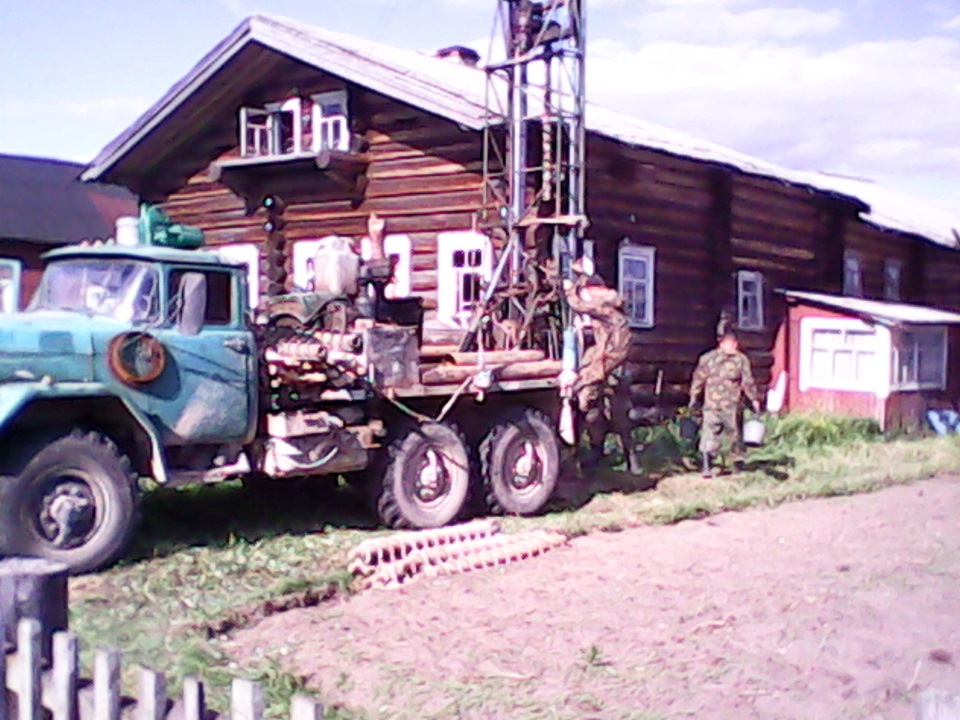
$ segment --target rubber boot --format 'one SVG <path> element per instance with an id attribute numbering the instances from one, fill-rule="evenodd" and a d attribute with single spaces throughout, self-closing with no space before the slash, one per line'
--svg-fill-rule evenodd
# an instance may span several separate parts
<path id="1" fill-rule="evenodd" d="M 709 453 L 702 453 L 702 474 L 704 478 L 713 478 L 713 471 L 711 465 L 711 457 Z"/>

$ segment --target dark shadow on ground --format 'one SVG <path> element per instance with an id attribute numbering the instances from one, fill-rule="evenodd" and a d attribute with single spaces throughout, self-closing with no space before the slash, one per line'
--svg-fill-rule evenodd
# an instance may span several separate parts
<path id="1" fill-rule="evenodd" d="M 619 447 L 608 448 L 609 455 L 593 466 L 579 468 L 571 461 L 567 462 L 549 511 L 575 510 L 587 505 L 595 496 L 610 493 L 633 494 L 655 490 L 659 482 L 667 477 L 699 471 L 699 459 L 692 443 L 653 442 L 639 448 L 640 474 L 626 471 L 626 463 Z M 795 458 L 782 450 L 771 448 L 759 448 L 749 452 L 743 464 L 737 469 L 728 460 L 718 473 L 731 480 L 744 473 L 761 473 L 776 481 L 783 481 L 789 479 L 789 470 L 795 466 Z"/>
<path id="2" fill-rule="evenodd" d="M 125 559 L 129 561 L 166 556 L 188 547 L 223 547 L 236 539 L 251 542 L 288 533 L 303 534 L 328 529 L 372 529 L 376 527 L 374 518 L 358 493 L 351 488 L 330 482 L 293 480 L 270 482 L 247 488 L 238 481 L 208 486 L 194 486 L 175 489 L 160 488 L 147 491 L 143 496 L 141 522 Z"/>

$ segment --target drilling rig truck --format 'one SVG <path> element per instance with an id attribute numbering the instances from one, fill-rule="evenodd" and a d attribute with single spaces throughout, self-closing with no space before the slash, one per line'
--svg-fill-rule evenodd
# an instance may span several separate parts
<path id="1" fill-rule="evenodd" d="M 498 0 L 508 59 L 486 67 L 490 94 L 504 99 L 502 111 L 491 109 L 484 156 L 484 207 L 500 208 L 485 224 L 497 258 L 460 342 L 447 346 L 424 345 L 422 300 L 385 297 L 394 266 L 377 241 L 378 218 L 370 217 L 371 252 L 365 259 L 343 238 L 329 238 L 313 257 L 315 282 L 309 293 L 290 288 L 249 307 L 246 269 L 205 248 L 202 231 L 173 222 L 156 206 L 142 205 L 139 219 L 119 227 L 114 242 L 63 247 L 47 254 L 44 274 L 28 309 L 0 320 L 0 553 L 41 556 L 63 562 L 76 573 L 102 567 L 120 556 L 136 525 L 141 478 L 166 486 L 242 478 L 284 480 L 338 475 L 361 486 L 384 525 L 420 529 L 444 525 L 463 515 L 471 489 L 495 513 L 532 514 L 546 506 L 558 481 L 563 437 L 572 442 L 570 399 L 562 394 L 576 368 L 576 341 L 562 289 L 587 227 L 584 204 L 584 20 L 581 0 Z M 268 194 L 260 200 L 269 217 L 282 219 L 283 198 Z M 273 218 L 263 227 L 268 236 L 277 229 Z"/>

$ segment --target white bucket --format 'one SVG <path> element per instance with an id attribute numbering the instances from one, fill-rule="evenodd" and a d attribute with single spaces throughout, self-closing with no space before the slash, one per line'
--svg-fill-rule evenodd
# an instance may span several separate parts
<path id="1" fill-rule="evenodd" d="M 135 246 L 140 244 L 139 229 L 139 219 L 136 217 L 129 217 L 125 216 L 117 218 L 115 225 L 115 239 L 117 244 L 123 246 Z"/>
<path id="2" fill-rule="evenodd" d="M 745 445 L 752 446 L 759 446 L 763 444 L 766 430 L 764 423 L 759 418 L 753 418 L 743 422 L 743 441 Z"/>

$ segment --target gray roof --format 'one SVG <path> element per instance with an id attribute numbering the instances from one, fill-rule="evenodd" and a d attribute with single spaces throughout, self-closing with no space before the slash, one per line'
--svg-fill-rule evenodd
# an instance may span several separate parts
<path id="1" fill-rule="evenodd" d="M 76 163 L 48 159 L 8 155 L 0 155 L 0 240 L 14 240 L 42 244 L 62 244 L 88 238 L 106 238 L 113 235 L 116 217 L 137 213 L 136 199 L 126 189 L 114 186 L 81 183 L 78 178 L 84 166 Z"/>
<path id="2" fill-rule="evenodd" d="M 423 109 L 472 129 L 480 129 L 485 125 L 486 73 L 481 69 L 455 63 L 424 54 L 274 16 L 254 15 L 241 23 L 134 124 L 102 150 L 82 177 L 86 180 L 104 179 L 114 164 L 141 141 L 246 46 L 255 43 L 356 84 Z M 790 170 L 720 145 L 588 103 L 586 114 L 587 130 L 630 145 L 649 148 L 684 157 L 728 166 L 752 174 L 769 177 L 826 193 L 855 198 L 870 206 L 863 219 L 880 227 L 917 235 L 949 247 L 960 246 L 960 215 L 924 204 L 867 182 L 844 179 L 820 173 Z"/>
<path id="3" fill-rule="evenodd" d="M 935 325 L 960 324 L 960 314 L 926 306 L 819 293 L 794 291 L 782 292 L 787 298 L 817 305 L 873 321 L 885 325 L 895 326 L 900 325 Z"/>

